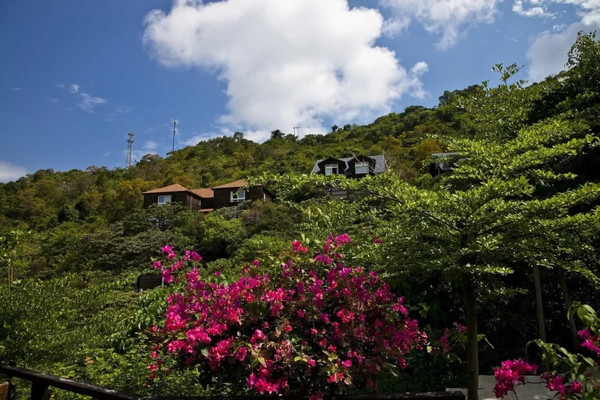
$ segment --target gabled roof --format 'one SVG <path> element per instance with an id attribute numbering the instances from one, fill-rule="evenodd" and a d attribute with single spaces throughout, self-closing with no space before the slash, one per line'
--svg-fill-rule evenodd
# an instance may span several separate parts
<path id="1" fill-rule="evenodd" d="M 245 179 L 241 179 L 235 181 L 218 186 L 212 188 L 213 190 L 216 189 L 232 189 L 236 188 L 245 187 L 247 186 L 247 182 Z"/>
<path id="2" fill-rule="evenodd" d="M 178 184 L 173 184 L 164 187 L 151 190 L 141 193 L 144 194 L 154 194 L 167 193 L 182 192 L 186 192 L 189 190 L 188 189 Z"/>
<path id="3" fill-rule="evenodd" d="M 377 174 L 385 172 L 385 159 L 383 155 L 375 155 L 373 156 L 358 156 L 354 157 L 334 158 L 330 158 L 317 160 L 312 169 L 312 173 L 319 173 L 320 171 L 319 164 L 326 160 L 337 160 L 341 161 L 345 163 L 345 169 L 341 172 L 343 173 L 348 170 L 349 166 L 348 162 L 354 159 L 360 160 L 362 158 L 367 157 L 375 161 L 375 165 L 372 171 L 375 174 Z"/>
<path id="4" fill-rule="evenodd" d="M 190 189 L 189 192 L 198 196 L 205 199 L 214 197 L 214 193 L 212 189 L 208 188 L 200 188 L 198 189 Z"/>

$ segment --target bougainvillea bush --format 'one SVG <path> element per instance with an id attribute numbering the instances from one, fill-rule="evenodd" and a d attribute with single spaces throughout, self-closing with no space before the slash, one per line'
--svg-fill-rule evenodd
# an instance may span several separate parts
<path id="1" fill-rule="evenodd" d="M 548 368 L 539 376 L 546 386 L 559 400 L 596 400 L 600 398 L 600 378 L 597 367 L 600 366 L 600 320 L 593 309 L 587 305 L 574 304 L 573 310 L 584 323 L 585 328 L 578 332 L 583 352 L 593 355 L 592 357 L 582 354 L 574 354 L 555 344 L 546 343 L 541 340 L 534 341 L 542 351 L 542 361 Z M 528 383 L 525 375 L 536 374 L 538 367 L 534 364 L 530 364 L 520 360 L 503 361 L 500 367 L 495 369 L 494 373 L 496 382 L 494 389 L 497 398 L 503 398 L 510 392 L 515 392 L 516 385 Z"/>
<path id="2" fill-rule="evenodd" d="M 181 258 L 168 246 L 162 248 L 167 260 L 154 262 L 154 267 L 161 270 L 166 281 L 181 281 L 180 289 L 168 297 L 168 308 L 164 322 L 153 328 L 156 345 L 152 354 L 153 362 L 149 367 L 153 378 L 173 369 L 187 368 L 196 370 L 204 388 L 218 388 L 232 393 L 287 394 L 310 394 L 317 398 L 331 392 L 345 392 L 354 387 L 375 387 L 377 375 L 384 369 L 405 367 L 405 354 L 415 348 L 420 348 L 426 338 L 415 319 L 409 317 L 402 297 L 397 297 L 376 274 L 344 264 L 344 249 L 355 245 L 348 234 L 326 240 L 322 250 L 312 253 L 299 241 L 292 242 L 292 249 L 280 264 L 280 274 L 262 273 L 258 259 L 245 266 L 239 280 L 227 283 L 217 272 L 211 279 L 201 279 L 200 255 L 189 251 Z"/>

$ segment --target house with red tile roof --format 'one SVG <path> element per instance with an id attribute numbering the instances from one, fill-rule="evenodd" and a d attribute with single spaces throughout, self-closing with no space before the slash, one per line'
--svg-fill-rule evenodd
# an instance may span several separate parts
<path id="1" fill-rule="evenodd" d="M 272 194 L 261 185 L 260 184 L 249 187 L 247 181 L 243 179 L 241 179 L 218 186 L 212 188 L 214 195 L 214 209 L 218 208 L 234 206 L 242 202 L 249 200 L 256 200 L 269 201 L 273 198 Z"/>
<path id="2" fill-rule="evenodd" d="M 148 207 L 153 204 L 163 205 L 174 202 L 181 204 L 193 210 L 204 212 L 209 212 L 219 208 L 234 206 L 242 202 L 250 200 L 261 200 L 263 201 L 272 200 L 273 195 L 260 185 L 254 185 L 250 188 L 245 180 L 241 179 L 211 188 L 188 189 L 178 184 L 175 184 L 155 189 L 142 193 L 144 197 L 144 207 Z"/>
<path id="3" fill-rule="evenodd" d="M 171 203 L 178 203 L 192 210 L 203 210 L 212 209 L 213 194 L 211 189 L 188 189 L 178 184 L 175 184 L 151 190 L 141 193 L 144 197 L 144 207 L 148 207 L 153 204 L 163 205 Z"/>

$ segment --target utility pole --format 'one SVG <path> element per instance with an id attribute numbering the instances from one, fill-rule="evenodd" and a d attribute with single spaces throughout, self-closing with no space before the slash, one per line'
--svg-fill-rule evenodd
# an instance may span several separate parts
<path id="1" fill-rule="evenodd" d="M 299 137 L 300 133 L 300 128 L 302 127 L 298 126 L 294 126 L 296 127 L 293 127 L 294 136 Z"/>
<path id="2" fill-rule="evenodd" d="M 177 132 L 177 128 L 178 120 L 175 118 L 174 117 L 171 121 L 173 125 L 172 131 L 173 135 L 173 142 L 172 151 L 174 151 L 175 139 L 175 135 Z"/>
<path id="3" fill-rule="evenodd" d="M 132 164 L 132 147 L 134 142 L 133 138 L 134 134 L 133 132 L 128 132 L 128 137 L 129 137 L 127 141 L 128 143 L 127 159 L 126 162 L 128 167 L 130 167 Z"/>

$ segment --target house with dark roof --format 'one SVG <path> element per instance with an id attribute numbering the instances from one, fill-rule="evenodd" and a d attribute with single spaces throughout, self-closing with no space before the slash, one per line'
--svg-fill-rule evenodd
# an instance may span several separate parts
<path id="1" fill-rule="evenodd" d="M 163 205 L 170 203 L 178 203 L 193 210 L 201 212 L 209 212 L 219 208 L 233 206 L 248 200 L 262 200 L 264 201 L 273 199 L 273 195 L 260 185 L 255 185 L 249 188 L 246 181 L 242 179 L 211 188 L 188 189 L 179 184 L 175 184 L 156 189 L 150 190 L 142 193 L 144 197 L 144 207 L 148 207 L 153 204 Z"/>
<path id="2" fill-rule="evenodd" d="M 322 160 L 317 160 L 312 169 L 312 173 L 321 174 L 326 176 L 337 175 L 343 175 L 348 178 L 360 179 L 368 175 L 373 175 L 382 173 L 386 171 L 385 160 L 383 155 L 368 156 L 364 155 L 358 155 L 352 157 L 334 158 L 330 157 Z M 328 187 L 326 192 L 335 198 L 348 198 L 348 192 L 344 190 L 334 187 Z"/>
<path id="3" fill-rule="evenodd" d="M 321 174 L 326 176 L 335 175 L 344 175 L 349 178 L 361 178 L 370 175 L 380 174 L 386 170 L 385 163 L 385 159 L 383 155 L 368 156 L 362 155 L 356 155 L 358 156 L 339 158 L 330 158 L 319 160 L 317 160 L 312 169 L 313 173 Z"/>
<path id="4" fill-rule="evenodd" d="M 449 172 L 456 166 L 456 162 L 460 161 L 460 153 L 456 152 L 447 152 L 445 153 L 434 153 L 431 155 L 432 161 L 429 166 L 429 171 L 432 177 L 435 177 L 444 173 Z"/>

